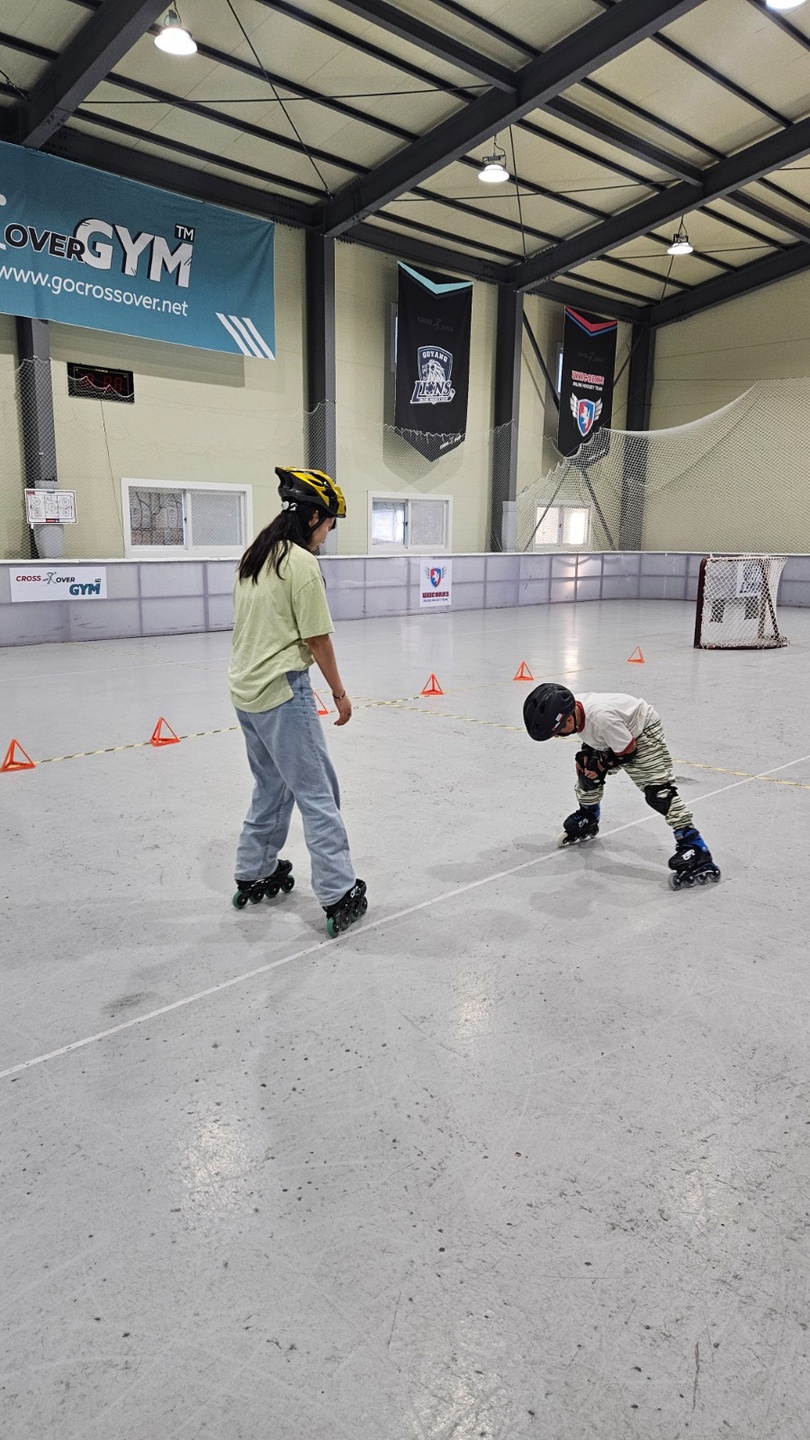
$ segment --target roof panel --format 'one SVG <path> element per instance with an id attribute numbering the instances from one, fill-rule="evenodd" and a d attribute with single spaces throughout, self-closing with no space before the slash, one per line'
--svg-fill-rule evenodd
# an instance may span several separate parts
<path id="1" fill-rule="evenodd" d="M 512 68 L 517 68 L 527 60 L 533 51 L 539 52 L 547 49 L 586 23 L 600 12 L 593 0 L 546 0 L 540 5 L 533 0 L 466 0 L 463 6 L 445 5 L 442 0 L 411 0 L 407 7 L 409 12 L 434 28 L 443 30 L 453 37 Z M 493 34 L 494 28 L 514 38 L 512 45 Z M 472 17 L 468 21 L 458 12 L 463 9 Z"/>
<path id="2" fill-rule="evenodd" d="M 769 129 L 760 112 L 728 92 L 649 39 L 611 61 L 593 75 L 598 82 L 697 138 L 706 139 L 716 149 L 728 153 L 754 141 Z M 704 163 L 700 151 L 696 151 L 697 163 Z"/>
<path id="3" fill-rule="evenodd" d="M 710 65 L 788 118 L 797 118 L 807 111 L 808 53 L 771 21 L 766 11 L 750 5 L 741 5 L 738 0 L 708 0 L 704 4 L 668 27 L 665 33 Z"/>

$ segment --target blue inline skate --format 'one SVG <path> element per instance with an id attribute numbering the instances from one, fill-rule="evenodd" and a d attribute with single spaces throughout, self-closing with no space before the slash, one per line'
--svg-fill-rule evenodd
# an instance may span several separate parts
<path id="1" fill-rule="evenodd" d="M 711 853 L 698 830 L 691 825 L 683 828 L 675 829 L 676 853 L 669 859 L 668 864 L 673 873 L 670 878 L 671 887 L 676 890 L 696 884 L 703 885 L 709 881 L 716 883 L 721 879 L 721 871 L 713 861 Z"/>

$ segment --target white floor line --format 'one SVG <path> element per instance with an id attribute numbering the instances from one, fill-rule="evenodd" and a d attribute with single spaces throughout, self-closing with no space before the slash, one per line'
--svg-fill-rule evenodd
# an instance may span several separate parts
<path id="1" fill-rule="evenodd" d="M 556 848 L 545 854 L 445 892 L 374 921 L 364 922 L 360 931 L 349 930 L 344 936 L 319 941 L 287 956 L 260 966 L 140 1016 L 0 1071 L 0 1080 L 14 1076 L 34 1067 L 69 1054 L 217 994 L 322 950 L 333 948 L 349 937 L 359 940 L 372 931 L 473 890 L 519 873 L 556 857 L 559 853 Z M 698 803 L 809 760 L 809 754 L 790 762 L 728 784 L 696 798 Z M 603 833 L 612 836 L 649 822 L 652 816 L 644 816 Z"/>

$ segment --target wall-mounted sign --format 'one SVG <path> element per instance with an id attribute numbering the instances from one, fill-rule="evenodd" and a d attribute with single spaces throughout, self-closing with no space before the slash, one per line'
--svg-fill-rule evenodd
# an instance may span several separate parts
<path id="1" fill-rule="evenodd" d="M 106 576 L 106 567 L 70 566 L 49 567 L 43 566 L 10 567 L 8 573 L 12 602 L 44 601 L 49 602 L 101 599 L 107 599 Z"/>
<path id="2" fill-rule="evenodd" d="M 273 223 L 194 200 L 16 145 L 0 143 L 0 308 L 1 312 L 265 359 L 274 359 Z"/>
<path id="3" fill-rule="evenodd" d="M 445 558 L 438 560 L 424 559 L 420 561 L 420 608 L 446 608 L 451 605 L 452 595 L 452 560 Z"/>
<path id="4" fill-rule="evenodd" d="M 76 491 L 37 489 L 25 489 L 25 495 L 27 524 L 31 526 L 46 524 L 68 524 L 77 523 L 76 502 Z"/>

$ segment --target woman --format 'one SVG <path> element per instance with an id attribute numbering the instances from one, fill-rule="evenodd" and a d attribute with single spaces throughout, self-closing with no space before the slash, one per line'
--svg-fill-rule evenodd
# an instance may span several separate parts
<path id="1" fill-rule="evenodd" d="M 292 864 L 278 856 L 288 834 L 293 803 L 299 806 L 311 862 L 313 888 L 326 913 L 328 934 L 334 937 L 367 910 L 366 884 L 356 877 L 341 813 L 337 778 L 326 747 L 307 670 L 316 661 L 332 693 L 341 727 L 351 719 L 352 707 L 340 677 L 330 635 L 334 629 L 315 552 L 347 508 L 341 491 L 323 471 L 276 468 L 282 512 L 258 535 L 241 559 L 234 587 L 235 620 L 229 678 L 230 693 L 244 737 L 255 787 L 237 849 L 235 907 L 293 889 Z"/>

